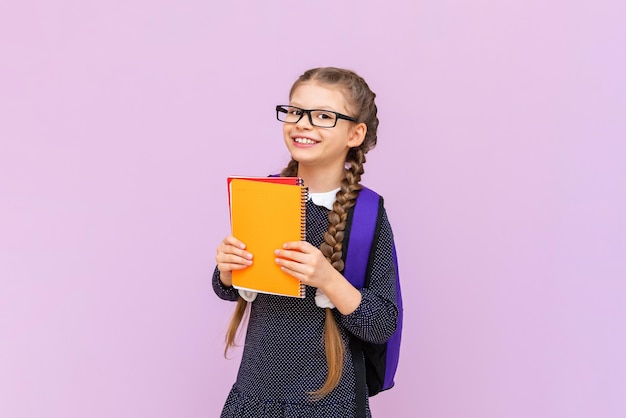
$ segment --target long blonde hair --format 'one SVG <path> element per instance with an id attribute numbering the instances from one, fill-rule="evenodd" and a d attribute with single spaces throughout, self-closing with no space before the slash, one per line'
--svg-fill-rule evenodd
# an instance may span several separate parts
<path id="1" fill-rule="evenodd" d="M 343 255 L 343 240 L 348 212 L 355 204 L 361 186 L 360 181 L 364 172 L 365 154 L 376 145 L 378 121 L 375 100 L 376 95 L 371 90 L 363 78 L 352 71 L 333 67 L 323 67 L 308 70 L 297 79 L 290 90 L 290 98 L 301 83 L 313 81 L 339 88 L 343 93 L 348 103 L 349 108 L 359 123 L 365 123 L 368 128 L 362 145 L 350 149 L 346 157 L 346 176 L 342 181 L 332 209 L 329 213 L 329 226 L 319 249 L 337 271 L 342 272 L 344 268 Z M 322 387 L 310 394 L 316 399 L 320 399 L 330 393 L 339 383 L 342 373 L 345 350 L 338 325 L 330 308 L 325 308 L 324 344 L 328 370 L 328 374 Z M 246 310 L 247 302 L 240 297 L 227 331 L 225 353 L 235 345 L 236 335 Z M 298 171 L 298 162 L 292 159 L 281 172 L 281 176 L 296 176 Z"/>

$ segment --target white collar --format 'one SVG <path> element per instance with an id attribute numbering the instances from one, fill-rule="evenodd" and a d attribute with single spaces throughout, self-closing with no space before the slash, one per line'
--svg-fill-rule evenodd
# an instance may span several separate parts
<path id="1" fill-rule="evenodd" d="M 309 197 L 315 205 L 322 206 L 332 211 L 333 204 L 336 199 L 336 195 L 340 188 L 335 189 L 327 192 L 317 193 L 309 193 Z"/>

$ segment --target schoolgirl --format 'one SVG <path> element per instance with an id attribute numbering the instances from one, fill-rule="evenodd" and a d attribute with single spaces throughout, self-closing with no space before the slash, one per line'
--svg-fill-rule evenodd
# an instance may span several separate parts
<path id="1" fill-rule="evenodd" d="M 216 258 L 217 264 L 213 277 L 213 288 L 221 299 L 238 302 L 227 336 L 227 349 L 232 346 L 246 309 L 250 305 L 242 358 L 237 378 L 225 402 L 221 417 L 356 417 L 358 410 L 366 410 L 366 416 L 371 416 L 368 399 L 357 401 L 354 363 L 348 348 L 353 338 L 382 344 L 395 332 L 398 319 L 395 281 L 396 273 L 392 257 L 393 233 L 385 212 L 380 223 L 376 244 L 373 250 L 368 288 L 356 289 L 343 276 L 343 243 L 348 215 L 362 187 L 360 183 L 364 170 L 365 154 L 376 145 L 378 121 L 374 94 L 364 79 L 352 71 L 333 67 L 325 67 L 308 70 L 296 80 L 289 93 L 289 104 L 276 106 L 277 117 L 283 124 L 283 137 L 291 159 L 280 175 L 301 177 L 311 196 L 306 208 L 306 241 L 288 242 L 275 251 L 276 264 L 306 285 L 306 297 L 302 299 L 263 294 L 245 294 L 245 300 L 232 285 L 232 271 L 246 268 L 254 262 L 254 257 L 236 237 L 228 236 L 218 245 Z"/>

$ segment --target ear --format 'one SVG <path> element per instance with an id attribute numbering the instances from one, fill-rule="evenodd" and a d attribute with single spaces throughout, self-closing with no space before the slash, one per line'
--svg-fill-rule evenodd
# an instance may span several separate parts
<path id="1" fill-rule="evenodd" d="M 367 131 L 367 127 L 365 123 L 357 123 L 352 129 L 348 141 L 348 147 L 352 148 L 360 146 L 364 140 Z"/>

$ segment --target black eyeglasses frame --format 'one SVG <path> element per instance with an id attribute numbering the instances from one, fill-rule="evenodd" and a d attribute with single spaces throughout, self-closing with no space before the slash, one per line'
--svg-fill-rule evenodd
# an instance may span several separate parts
<path id="1" fill-rule="evenodd" d="M 296 106 L 288 105 L 276 105 L 276 113 L 277 119 L 281 122 L 285 123 L 294 124 L 298 123 L 306 113 L 308 115 L 309 121 L 312 126 L 323 128 L 331 128 L 335 127 L 339 119 L 343 119 L 352 122 L 357 122 L 356 118 L 333 111 L 324 109 L 303 109 Z M 337 116 L 332 126 L 320 126 L 314 123 L 311 112 L 319 111 L 332 113 Z M 299 118 L 295 121 L 288 122 L 280 119 L 279 116 L 280 113 L 287 113 L 287 108 L 291 108 L 300 110 L 302 112 Z"/>

